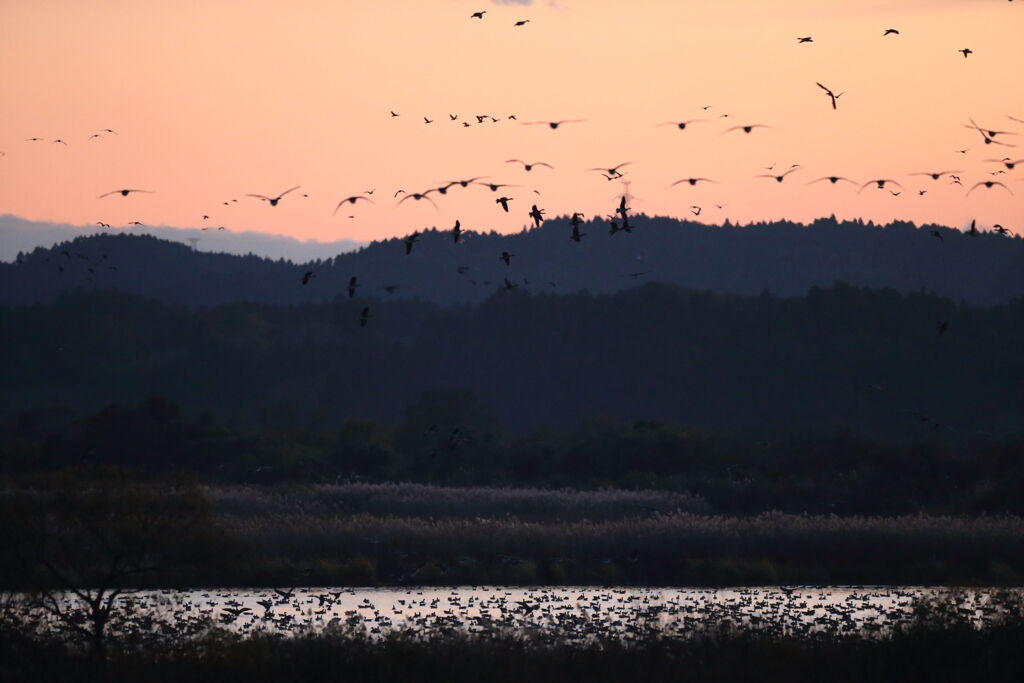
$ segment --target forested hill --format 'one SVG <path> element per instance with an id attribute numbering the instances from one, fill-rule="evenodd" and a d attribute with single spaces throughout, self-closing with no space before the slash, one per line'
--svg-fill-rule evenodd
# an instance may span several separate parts
<path id="1" fill-rule="evenodd" d="M 351 416 L 395 421 L 425 393 L 458 392 L 475 396 L 483 410 L 509 428 L 570 427 L 598 415 L 622 421 L 665 420 L 708 428 L 824 424 L 869 428 L 907 427 L 954 438 L 983 431 L 992 434 L 1024 431 L 1024 298 L 999 307 L 968 306 L 935 296 L 837 285 L 792 298 L 717 294 L 650 283 L 613 294 L 536 295 L 522 290 L 496 292 L 480 304 L 445 307 L 420 302 L 359 299 L 288 306 L 242 304 L 197 308 L 169 305 L 123 293 L 82 291 L 64 294 L 53 304 L 0 308 L 0 413 L 9 414 L 46 403 L 86 408 L 162 395 L 195 409 L 281 426 L 335 429 Z M 371 314 L 365 327 L 359 323 L 367 306 Z"/>
<path id="2" fill-rule="evenodd" d="M 407 256 L 401 238 L 389 239 L 328 260 L 299 264 L 256 257 L 196 252 L 183 245 L 145 236 L 98 234 L 22 255 L 18 264 L 0 264 L 0 305 L 54 301 L 61 292 L 74 288 L 114 289 L 190 306 L 237 302 L 289 304 L 330 301 L 345 294 L 350 277 L 357 276 L 359 296 L 387 299 L 415 299 L 442 304 L 480 302 L 507 284 L 533 293 L 615 292 L 649 280 L 716 292 L 755 295 L 766 289 L 779 296 L 802 296 L 811 286 L 828 286 L 837 281 L 907 292 L 923 290 L 975 304 L 996 304 L 1024 294 L 1024 239 L 983 231 L 975 236 L 954 229 L 897 222 L 882 226 L 823 218 L 808 226 L 788 222 L 713 226 L 669 218 L 632 217 L 633 231 L 610 234 L 607 221 L 592 221 L 580 226 L 584 236 L 579 243 L 571 241 L 567 217 L 546 221 L 540 228 L 510 235 L 465 233 L 457 245 L 448 230 L 426 230 Z M 504 250 L 511 254 L 509 266 L 499 258 Z M 305 286 L 301 280 L 308 270 L 314 274 Z"/>

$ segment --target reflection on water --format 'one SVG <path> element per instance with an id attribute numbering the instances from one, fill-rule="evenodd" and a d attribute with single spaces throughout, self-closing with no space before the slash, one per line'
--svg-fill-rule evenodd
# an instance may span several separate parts
<path id="1" fill-rule="evenodd" d="M 361 627 L 374 636 L 405 630 L 428 632 L 447 631 L 482 634 L 506 631 L 554 630 L 567 639 L 614 634 L 628 639 L 656 633 L 683 638 L 710 624 L 762 629 L 781 634 L 885 634 L 911 621 L 915 606 L 923 599 L 940 595 L 945 590 L 913 587 L 772 587 L 716 589 L 684 588 L 547 587 L 535 588 L 489 587 L 452 588 L 352 589 L 240 589 L 139 592 L 125 598 L 154 621 L 173 622 L 176 627 L 195 632 L 209 623 L 241 633 L 300 633 L 344 626 Z M 988 603 L 993 590 L 972 589 L 956 592 L 958 614 L 981 626 L 993 619 L 998 611 Z"/>

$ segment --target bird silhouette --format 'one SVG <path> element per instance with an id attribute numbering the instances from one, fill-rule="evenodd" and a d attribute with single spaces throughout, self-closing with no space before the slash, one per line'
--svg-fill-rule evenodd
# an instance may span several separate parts
<path id="1" fill-rule="evenodd" d="M 457 219 L 454 226 L 452 230 L 453 242 L 457 244 L 460 240 L 462 235 L 461 222 Z"/>
<path id="2" fill-rule="evenodd" d="M 362 195 L 354 195 L 341 200 L 336 206 L 332 215 L 336 214 L 339 209 L 346 203 L 355 204 L 357 201 L 362 200 L 367 201 L 372 204 L 376 204 L 369 197 Z"/>
<path id="3" fill-rule="evenodd" d="M 835 185 L 837 182 L 842 181 L 851 183 L 855 185 L 858 183 L 848 178 L 839 176 L 828 176 L 826 177 L 822 177 L 815 180 L 809 182 L 808 184 L 812 184 L 827 180 L 831 184 Z"/>
<path id="4" fill-rule="evenodd" d="M 138 189 L 122 189 L 104 193 L 96 198 L 103 198 L 111 195 L 120 194 L 123 196 L 127 196 L 131 193 L 153 193 L 153 191 Z"/>
<path id="5" fill-rule="evenodd" d="M 870 180 L 863 185 L 858 192 L 858 194 L 874 183 L 878 189 L 884 189 L 886 184 L 890 183 L 898 187 L 902 190 L 906 189 L 896 181 L 889 179 L 877 179 L 875 180 Z"/>
<path id="6" fill-rule="evenodd" d="M 747 134 L 751 133 L 755 128 L 770 128 L 772 127 L 767 125 L 761 124 L 751 124 L 745 125 L 735 126 L 730 128 L 723 132 L 723 134 L 736 130 L 741 130 Z"/>
<path id="7" fill-rule="evenodd" d="M 588 172 L 593 171 L 598 171 L 602 173 L 602 174 L 606 173 L 613 177 L 620 177 L 623 175 L 617 170 L 626 165 L 632 164 L 634 162 L 623 162 L 614 167 L 608 168 L 593 168 L 587 169 Z"/>
<path id="8" fill-rule="evenodd" d="M 687 178 L 675 181 L 668 187 L 672 187 L 679 184 L 683 183 L 687 183 L 691 186 L 695 186 L 700 181 L 714 183 L 718 182 L 708 178 L 699 177 L 697 178 Z"/>
<path id="9" fill-rule="evenodd" d="M 505 263 L 506 266 L 509 266 L 511 258 L 515 254 L 512 254 L 507 251 L 502 251 L 502 252 L 499 258 L 501 260 Z"/>
<path id="10" fill-rule="evenodd" d="M 496 199 L 494 202 L 500 204 L 506 213 L 509 211 L 507 202 L 513 199 L 507 197 L 503 196 Z"/>
<path id="11" fill-rule="evenodd" d="M 944 238 L 942 234 L 937 230 L 932 229 L 934 230 L 930 230 L 930 235 L 936 238 L 941 242 L 944 242 Z"/>
<path id="12" fill-rule="evenodd" d="M 940 178 L 944 175 L 957 173 L 961 173 L 963 171 L 955 170 L 950 171 L 932 172 L 918 172 L 907 174 L 913 176 L 926 176 L 930 177 L 934 180 L 938 180 Z"/>
<path id="13" fill-rule="evenodd" d="M 433 123 L 433 120 L 428 118 L 424 116 L 423 118 L 425 123 L 428 124 Z"/>
<path id="14" fill-rule="evenodd" d="M 404 238 L 405 254 L 410 255 L 414 244 L 419 241 L 420 237 L 419 231 L 414 231 L 412 234 Z"/>
<path id="15" fill-rule="evenodd" d="M 561 124 L 584 122 L 586 119 L 577 119 L 573 120 L 547 121 L 522 122 L 522 125 L 548 125 L 552 130 L 557 129 Z"/>
<path id="16" fill-rule="evenodd" d="M 783 182 L 784 178 L 791 173 L 800 169 L 798 165 L 795 165 L 780 175 L 764 174 L 757 175 L 756 177 L 771 178 L 775 180 L 779 183 Z"/>
<path id="17" fill-rule="evenodd" d="M 896 29 L 889 28 L 884 31 L 883 36 L 894 35 L 899 35 L 900 31 Z"/>
<path id="18" fill-rule="evenodd" d="M 360 325 L 361 329 L 366 327 L 371 317 L 370 308 L 367 306 L 362 309 L 359 320 Z"/>
<path id="19" fill-rule="evenodd" d="M 797 37 L 798 43 L 799 44 L 805 43 L 809 43 L 813 42 L 813 38 L 811 37 Z"/>
<path id="20" fill-rule="evenodd" d="M 478 11 L 471 14 L 470 18 L 484 19 L 484 14 L 486 14 L 486 11 Z"/>
<path id="21" fill-rule="evenodd" d="M 831 100 L 832 107 L 835 111 L 837 108 L 837 100 L 844 92 L 839 93 L 838 95 L 833 93 L 833 91 L 819 82 L 815 82 L 819 87 L 824 90 Z"/>
<path id="22" fill-rule="evenodd" d="M 533 204 L 529 213 L 529 217 L 533 219 L 535 223 L 535 226 L 539 228 L 543 221 L 544 209 L 538 209 L 537 205 Z"/>
<path id="23" fill-rule="evenodd" d="M 520 20 L 516 22 L 515 21 L 514 27 L 518 27 L 523 26 L 531 21 L 528 19 L 526 20 Z"/>
<path id="24" fill-rule="evenodd" d="M 1008 157 L 1004 157 L 1003 159 L 989 159 L 983 160 L 987 162 L 1001 163 L 1009 170 L 1014 170 L 1015 166 L 1018 164 L 1024 163 L 1024 159 L 1019 159 L 1013 160 Z"/>
<path id="25" fill-rule="evenodd" d="M 313 271 L 306 271 L 303 275 L 301 279 L 301 285 L 307 285 L 314 275 Z"/>
<path id="26" fill-rule="evenodd" d="M 437 188 L 425 190 L 427 191 L 412 193 L 406 193 L 404 197 L 396 204 L 396 206 L 401 204 L 407 200 L 412 199 L 416 201 L 425 200 L 439 210 L 436 203 L 427 195 L 431 192 L 437 191 Z"/>
<path id="27" fill-rule="evenodd" d="M 965 48 L 957 51 L 961 53 L 962 53 L 965 59 L 971 54 L 973 54 L 973 51 L 969 48 Z"/>
<path id="28" fill-rule="evenodd" d="M 530 172 L 534 167 L 539 166 L 546 167 L 553 170 L 553 166 L 545 162 L 536 162 L 528 163 L 519 159 L 510 159 L 505 161 L 505 163 L 518 163 L 523 165 L 525 171 Z"/>
<path id="29" fill-rule="evenodd" d="M 247 194 L 245 196 L 254 197 L 267 202 L 272 206 L 276 206 L 283 197 L 289 193 L 299 188 L 301 186 L 296 186 L 283 192 L 277 196 L 272 198 L 258 194 Z"/>
<path id="30" fill-rule="evenodd" d="M 475 183 L 488 188 L 493 192 L 497 192 L 500 188 L 509 187 L 521 187 L 517 185 L 502 184 L 490 183 Z"/>
<path id="31" fill-rule="evenodd" d="M 968 190 L 967 195 L 969 196 L 973 191 L 979 187 L 983 186 L 988 189 L 990 189 L 995 186 L 999 186 L 1006 190 L 1013 196 L 1013 193 L 1006 185 L 1001 182 L 995 181 L 983 181 L 977 183 Z"/>
<path id="32" fill-rule="evenodd" d="M 348 284 L 347 291 L 348 297 L 349 299 L 353 298 L 359 285 L 357 280 L 357 276 L 353 275 L 350 279 Z"/>
<path id="33" fill-rule="evenodd" d="M 681 130 L 685 130 L 688 125 L 698 122 L 707 121 L 704 119 L 690 119 L 692 120 L 680 121 L 670 121 L 657 124 L 659 126 L 669 125 L 673 125 Z"/>

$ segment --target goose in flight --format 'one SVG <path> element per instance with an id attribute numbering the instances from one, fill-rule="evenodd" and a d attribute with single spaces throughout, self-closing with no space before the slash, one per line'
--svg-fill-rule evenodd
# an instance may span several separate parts
<path id="1" fill-rule="evenodd" d="M 797 37 L 798 43 L 799 44 L 807 43 L 811 43 L 813 42 L 813 38 L 809 36 L 810 37 Z"/>
<path id="2" fill-rule="evenodd" d="M 570 236 L 570 240 L 579 243 L 586 233 L 582 233 L 579 228 L 581 221 L 582 215 L 578 213 L 574 213 L 570 221 L 572 227 L 572 231 Z"/>
<path id="3" fill-rule="evenodd" d="M 845 91 L 838 94 L 834 94 L 830 89 L 819 82 L 815 82 L 819 87 L 824 90 L 831 100 L 832 107 L 835 111 L 837 108 L 837 100 Z"/>
<path id="4" fill-rule="evenodd" d="M 973 51 L 969 48 L 965 48 L 957 51 L 960 53 L 962 53 L 965 59 L 971 54 L 973 54 Z"/>
<path id="5" fill-rule="evenodd" d="M 994 181 L 983 181 L 977 183 L 968 190 L 967 194 L 968 196 L 976 189 L 981 186 L 983 186 L 988 189 L 990 189 L 995 186 L 999 186 L 1006 190 L 1012 195 L 1013 195 L 1012 191 L 1004 184 L 1002 182 Z"/>
<path id="6" fill-rule="evenodd" d="M 395 205 L 397 206 L 409 199 L 413 199 L 417 201 L 424 200 L 424 199 L 434 206 L 434 208 L 439 210 L 436 203 L 427 195 L 431 192 L 438 191 L 434 188 L 422 192 L 410 193 L 406 193 L 404 197 Z"/>
<path id="7" fill-rule="evenodd" d="M 907 175 L 914 176 L 926 176 L 930 177 L 934 180 L 938 180 L 940 178 L 944 175 L 951 174 L 960 173 L 963 171 L 955 170 L 950 171 L 934 172 L 921 172 L 911 173 Z"/>
<path id="8" fill-rule="evenodd" d="M 587 169 L 588 172 L 593 171 L 598 171 L 603 174 L 607 174 L 613 177 L 621 177 L 623 174 L 618 171 L 618 169 L 624 166 L 632 164 L 634 162 L 623 162 L 614 167 L 610 168 L 593 168 Z"/>
<path id="9" fill-rule="evenodd" d="M 478 11 L 471 14 L 470 18 L 484 19 L 484 14 L 486 14 L 486 11 Z"/>
<path id="10" fill-rule="evenodd" d="M 364 307 L 360 315 L 359 322 L 361 328 L 365 328 L 369 321 L 371 317 L 370 308 L 368 307 Z"/>
<path id="11" fill-rule="evenodd" d="M 506 164 L 511 163 L 518 163 L 523 165 L 525 171 L 530 172 L 535 166 L 541 166 L 546 167 L 553 170 L 553 166 L 545 162 L 536 162 L 528 163 L 519 159 L 510 159 L 505 161 Z"/>
<path id="12" fill-rule="evenodd" d="M 1001 163 L 1005 166 L 1007 170 L 1014 170 L 1015 166 L 1018 164 L 1024 163 L 1024 159 L 1011 160 L 1009 157 L 1005 157 L 1001 159 L 989 159 L 983 160 L 987 162 Z"/>
<path id="13" fill-rule="evenodd" d="M 884 189 L 887 183 L 890 183 L 900 188 L 900 190 L 906 189 L 896 181 L 891 179 L 877 179 L 866 182 L 857 193 L 860 194 L 865 189 L 875 183 L 877 189 Z"/>
<path id="14" fill-rule="evenodd" d="M 546 121 L 522 122 L 522 125 L 548 125 L 552 130 L 557 129 L 561 124 L 584 122 L 586 119 L 578 119 L 574 120 Z"/>
<path id="15" fill-rule="evenodd" d="M 658 124 L 658 126 L 671 125 L 675 126 L 681 130 L 685 130 L 687 126 L 693 123 L 707 121 L 704 119 L 690 119 L 692 120 L 680 121 L 671 121 L 665 122 Z"/>
<path id="16" fill-rule="evenodd" d="M 812 184 L 827 180 L 831 184 L 835 185 L 837 182 L 842 181 L 848 182 L 857 185 L 856 181 L 854 181 L 848 178 L 839 176 L 828 176 L 826 177 L 822 177 L 815 180 L 809 182 L 808 184 Z"/>
<path id="17" fill-rule="evenodd" d="M 459 243 L 462 235 L 461 222 L 457 219 L 452 229 L 453 241 L 455 244 Z"/>
<path id="18" fill-rule="evenodd" d="M 509 267 L 511 258 L 515 254 L 512 254 L 507 251 L 502 251 L 501 256 L 500 254 L 499 259 L 503 261 L 507 267 L 508 265 Z"/>
<path id="19" fill-rule="evenodd" d="M 345 204 L 348 203 L 355 204 L 357 201 L 362 200 L 367 201 L 372 204 L 376 204 L 369 197 L 362 195 L 354 195 L 341 200 L 336 206 L 332 215 L 336 214 L 339 209 Z"/>
<path id="20" fill-rule="evenodd" d="M 103 194 L 96 198 L 103 198 L 111 195 L 120 194 L 123 196 L 127 196 L 131 193 L 153 193 L 153 191 L 138 189 L 120 189 Z"/>
<path id="21" fill-rule="evenodd" d="M 974 122 L 973 119 L 969 119 L 972 125 L 964 124 L 964 127 L 968 128 L 972 128 L 978 131 L 983 136 L 983 140 L 986 145 L 991 144 L 997 144 L 1005 146 L 1015 147 L 1017 145 L 1013 145 L 995 140 L 996 136 L 1001 135 L 1015 135 L 1016 133 L 1005 131 L 983 129 Z"/>
<path id="22" fill-rule="evenodd" d="M 276 206 L 283 197 L 289 193 L 299 188 L 301 186 L 296 186 L 283 192 L 279 195 L 273 198 L 257 194 L 246 194 L 246 196 L 258 198 L 263 201 L 267 201 L 272 206 Z"/>
<path id="23" fill-rule="evenodd" d="M 523 26 L 531 21 L 528 19 L 526 20 L 520 20 L 516 22 L 515 21 L 514 27 L 518 27 Z"/>
<path id="24" fill-rule="evenodd" d="M 301 279 L 301 285 L 307 285 L 309 281 L 313 278 L 314 274 L 313 271 L 306 271 L 303 275 Z"/>
<path id="25" fill-rule="evenodd" d="M 900 31 L 896 29 L 891 28 L 884 30 L 883 37 L 890 35 L 900 35 Z"/>
<path id="26" fill-rule="evenodd" d="M 475 183 L 488 188 L 493 192 L 497 192 L 500 188 L 509 187 L 520 187 L 517 185 L 502 184 L 490 183 Z"/>
<path id="27" fill-rule="evenodd" d="M 356 292 L 356 290 L 359 286 L 357 276 L 354 275 L 350 278 L 347 289 L 348 298 L 353 298 Z"/>
<path id="28" fill-rule="evenodd" d="M 410 255 L 414 244 L 420 240 L 420 235 L 419 231 L 414 231 L 412 234 L 404 238 L 405 254 Z"/>
<path id="29" fill-rule="evenodd" d="M 754 177 L 770 178 L 775 179 L 778 183 L 782 183 L 785 177 L 791 173 L 795 171 L 799 170 L 799 165 L 792 166 L 786 171 L 780 175 L 765 174 L 761 174 Z"/>
<path id="30" fill-rule="evenodd" d="M 543 215 L 545 211 L 543 209 L 539 209 L 534 203 L 528 216 L 535 221 L 535 226 L 539 228 L 543 221 Z"/>
<path id="31" fill-rule="evenodd" d="M 747 134 L 751 133 L 753 129 L 758 128 L 766 128 L 770 129 L 772 127 L 767 125 L 761 124 L 751 124 L 749 125 L 740 125 L 729 128 L 725 131 L 723 131 L 723 134 L 736 130 L 741 130 Z"/>
<path id="32" fill-rule="evenodd" d="M 714 183 L 718 182 L 711 179 L 701 177 L 695 178 L 685 178 L 674 182 L 668 187 L 672 187 L 679 184 L 683 183 L 687 183 L 691 186 L 695 186 L 699 182 L 703 181 L 706 182 Z"/>
<path id="33" fill-rule="evenodd" d="M 494 202 L 500 204 L 506 213 L 509 211 L 507 202 L 514 199 L 503 196 L 496 199 Z"/>

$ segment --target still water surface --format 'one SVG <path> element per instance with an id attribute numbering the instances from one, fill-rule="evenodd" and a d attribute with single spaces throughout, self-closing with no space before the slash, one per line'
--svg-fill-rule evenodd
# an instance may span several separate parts
<path id="1" fill-rule="evenodd" d="M 469 633 L 555 629 L 567 639 L 609 634 L 634 639 L 656 632 L 683 638 L 712 623 L 792 634 L 828 633 L 836 635 L 885 634 L 912 621 L 915 607 L 922 599 L 945 594 L 947 589 L 912 587 L 792 587 L 710 588 L 542 587 L 472 587 L 448 588 L 359 588 L 235 589 L 141 592 L 128 597 L 158 620 L 169 620 L 187 629 L 208 621 L 236 632 L 300 633 L 349 626 L 377 635 L 409 629 L 426 633 L 453 630 Z M 991 589 L 967 589 L 955 592 L 959 614 L 980 627 L 992 622 L 998 612 L 990 603 Z"/>

